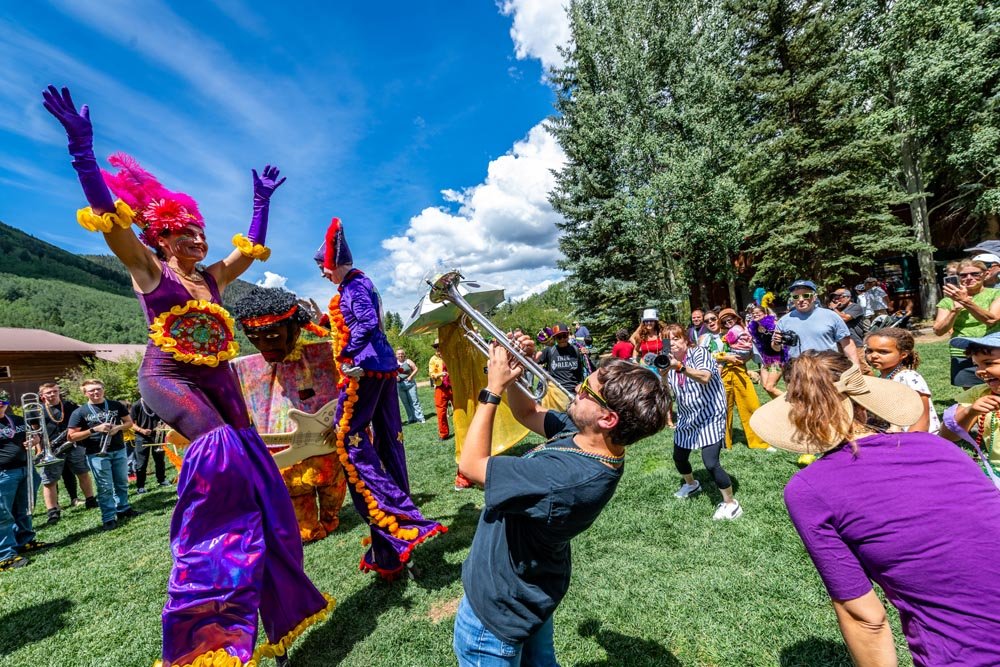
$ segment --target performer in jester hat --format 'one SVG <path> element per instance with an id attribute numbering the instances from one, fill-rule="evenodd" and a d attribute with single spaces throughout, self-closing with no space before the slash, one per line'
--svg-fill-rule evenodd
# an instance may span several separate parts
<path id="1" fill-rule="evenodd" d="M 299 304 L 294 294 L 284 289 L 256 286 L 233 306 L 233 314 L 250 341 L 261 353 L 237 358 L 232 362 L 256 427 L 262 433 L 284 433 L 296 428 L 289 417 L 289 410 L 294 408 L 311 415 L 338 398 L 338 375 L 328 331 L 320 328 L 311 321 L 311 312 Z M 340 525 L 338 516 L 346 493 L 346 481 L 342 465 L 334 453 L 311 457 L 280 470 L 290 494 L 298 522 L 301 539 L 305 543 L 323 539 Z M 303 328 L 325 339 L 309 343 L 299 338 Z M 315 438 L 322 440 L 321 432 Z"/>
<path id="2" fill-rule="evenodd" d="M 334 602 L 319 592 L 303 571 L 303 552 L 288 491 L 267 448 L 250 423 L 246 406 L 228 361 L 237 354 L 232 318 L 221 306 L 221 292 L 257 259 L 266 260 L 270 252 L 265 246 L 270 196 L 283 181 L 276 168 L 266 167 L 260 176 L 253 170 L 253 215 L 248 236 L 234 236 L 235 251 L 203 270 L 196 267 L 208 253 L 203 219 L 193 198 L 165 188 L 130 156 L 115 153 L 109 161 L 119 173 L 101 173 L 92 148 L 93 130 L 86 104 L 78 112 L 67 88 L 49 87 L 43 94 L 45 108 L 65 127 L 70 153 L 89 207 L 80 210 L 76 218 L 85 229 L 103 232 L 106 243 L 127 268 L 150 325 L 150 340 L 139 374 L 139 389 L 150 409 L 192 442 L 186 450 L 178 484 L 178 500 L 171 523 L 170 540 L 174 563 L 168 584 L 168 598 L 162 614 L 163 634 L 162 664 L 168 667 L 188 665 L 238 667 L 257 665 L 262 655 L 283 658 L 289 645 L 305 628 L 324 617 Z M 255 649 L 259 614 L 268 642 Z M 134 222 L 142 229 L 142 243 L 130 227 Z M 120 199 L 113 201 L 109 186 Z"/>
<path id="3" fill-rule="evenodd" d="M 397 364 L 394 351 L 384 332 L 380 298 L 371 280 L 361 271 L 355 268 L 340 219 L 333 218 L 323 244 L 314 258 L 327 279 L 338 285 L 338 292 L 330 302 L 331 333 L 342 376 L 340 397 L 334 425 L 337 451 L 348 478 L 348 486 L 356 509 L 371 525 L 371 545 L 360 561 L 361 571 L 374 571 L 387 580 L 398 577 L 407 565 L 414 546 L 447 528 L 441 524 L 424 518 L 410 497 L 396 382 Z"/>

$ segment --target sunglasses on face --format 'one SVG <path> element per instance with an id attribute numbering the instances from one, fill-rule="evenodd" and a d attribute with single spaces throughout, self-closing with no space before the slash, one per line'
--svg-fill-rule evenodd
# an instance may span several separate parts
<path id="1" fill-rule="evenodd" d="M 584 396 L 590 398 L 603 408 L 607 410 L 611 410 L 604 397 L 595 390 L 589 386 L 589 380 L 591 376 L 587 376 L 579 386 L 578 396 Z"/>
<path id="2" fill-rule="evenodd" d="M 704 321 L 708 323 L 715 322 L 719 321 L 718 320 L 718 318 L 712 317 L 706 317 L 708 318 L 704 318 Z"/>
<path id="3" fill-rule="evenodd" d="M 981 270 L 976 272 L 972 272 L 960 273 L 958 274 L 960 278 L 978 278 L 982 276 Z"/>
<path id="4" fill-rule="evenodd" d="M 804 293 L 796 295 L 792 295 L 790 298 L 793 302 L 810 300 L 816 295 L 810 292 L 808 293 Z"/>

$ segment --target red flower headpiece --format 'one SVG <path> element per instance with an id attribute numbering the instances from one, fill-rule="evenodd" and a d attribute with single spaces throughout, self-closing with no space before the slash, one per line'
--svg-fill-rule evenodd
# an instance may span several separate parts
<path id="1" fill-rule="evenodd" d="M 156 178 L 142 168 L 134 158 L 124 153 L 115 153 L 109 159 L 109 164 L 120 169 L 115 175 L 102 170 L 105 181 L 114 194 L 136 211 L 136 223 L 143 228 L 142 241 L 155 250 L 159 236 L 169 232 L 177 232 L 192 224 L 204 230 L 204 221 L 193 198 L 183 193 L 171 191 L 162 186 Z"/>

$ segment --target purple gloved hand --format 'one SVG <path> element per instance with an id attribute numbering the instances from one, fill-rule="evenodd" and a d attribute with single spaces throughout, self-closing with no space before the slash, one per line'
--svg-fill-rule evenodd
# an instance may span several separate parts
<path id="1" fill-rule="evenodd" d="M 77 172 L 85 196 L 93 211 L 98 215 L 115 210 L 114 201 L 101 173 L 93 151 L 93 130 L 89 115 L 89 106 L 83 105 L 78 113 L 67 87 L 63 87 L 61 92 L 51 85 L 43 93 L 43 106 L 64 126 L 68 139 L 68 149 L 74 159 L 72 163 Z"/>
<path id="2" fill-rule="evenodd" d="M 247 237 L 252 243 L 264 245 L 266 240 L 270 198 L 273 193 L 287 178 L 282 178 L 278 181 L 279 172 L 278 168 L 268 165 L 264 168 L 262 176 L 258 176 L 257 170 L 252 170 L 254 189 L 253 215 Z"/>

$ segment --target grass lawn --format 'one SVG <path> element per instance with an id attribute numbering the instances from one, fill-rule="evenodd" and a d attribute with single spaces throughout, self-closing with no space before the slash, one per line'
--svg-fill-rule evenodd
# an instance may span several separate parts
<path id="1" fill-rule="evenodd" d="M 850 665 L 827 595 L 787 517 L 781 498 L 782 486 L 797 469 L 794 455 L 749 450 L 742 444 L 722 455 L 746 512 L 738 522 L 712 522 L 711 513 L 720 496 L 696 462 L 696 475 L 711 491 L 682 502 L 671 497 L 680 482 L 671 462 L 671 434 L 666 432 L 631 449 L 619 492 L 593 527 L 574 542 L 573 584 L 556 614 L 555 644 L 563 666 L 792 665 L 825 666 Z M 57 545 L 33 558 L 30 567 L 0 575 L 0 666 L 78 665 L 148 667 L 160 652 L 160 612 L 170 565 L 168 531 L 175 490 L 159 489 L 130 499 L 144 514 L 111 533 L 98 532 L 98 510 L 68 509 L 58 526 L 39 529 L 39 538 Z M 433 419 L 405 429 L 410 477 L 416 499 L 426 515 L 443 521 L 451 530 L 416 549 L 415 558 L 424 575 L 417 581 L 385 584 L 357 570 L 366 531 L 348 501 L 341 515 L 341 528 L 331 537 L 305 548 L 306 570 L 321 589 L 332 594 L 339 604 L 327 622 L 310 630 L 293 646 L 291 654 L 295 667 L 338 665 L 399 667 L 455 664 L 451 648 L 453 615 L 462 592 L 459 568 L 467 553 L 483 501 L 481 490 L 453 491 L 453 441 L 439 443 Z M 926 363 L 920 368 L 933 389 L 939 413 L 956 393 L 948 383 L 947 347 L 943 342 L 919 346 Z M 895 613 L 890 610 L 901 665 L 912 665 Z M 433 415 L 430 390 L 422 389 L 421 401 Z M 44 506 L 35 515 L 44 524 Z"/>

